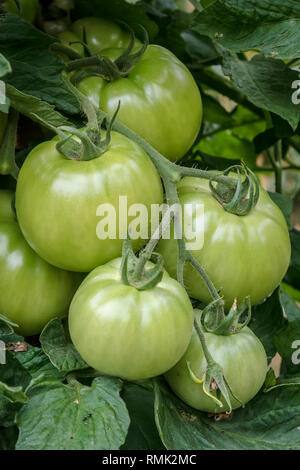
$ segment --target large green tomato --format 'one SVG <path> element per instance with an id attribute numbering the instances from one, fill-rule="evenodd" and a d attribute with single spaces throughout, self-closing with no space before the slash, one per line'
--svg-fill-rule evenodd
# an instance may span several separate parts
<path id="1" fill-rule="evenodd" d="M 118 119 L 146 140 L 167 158 L 174 161 L 182 157 L 192 145 L 199 131 L 202 120 L 202 104 L 199 90 L 190 72 L 169 50 L 157 45 L 149 45 L 146 51 L 125 79 L 121 78 L 110 82 L 96 76 L 85 78 L 79 83 L 78 88 L 92 101 L 94 105 L 111 114 L 116 110 L 119 99 L 121 103 Z M 59 37 L 66 44 L 78 39 L 83 40 L 83 28 L 85 29 L 87 44 L 92 52 L 107 56 L 112 59 L 119 57 L 128 44 L 130 36 L 117 25 L 99 18 L 85 18 L 77 21 L 71 27 L 71 32 L 62 33 Z"/>
<path id="2" fill-rule="evenodd" d="M 240 302 L 248 295 L 254 305 L 268 296 L 279 284 L 288 268 L 290 257 L 290 242 L 287 224 L 281 211 L 272 201 L 266 191 L 261 187 L 258 203 L 247 216 L 239 216 L 226 212 L 210 191 L 208 182 L 199 178 L 187 177 L 178 184 L 179 198 L 183 207 L 187 204 L 203 204 L 204 217 L 194 209 L 191 219 L 193 227 L 201 227 L 201 219 L 204 225 L 204 240 L 203 247 L 190 251 L 202 266 L 216 287 L 224 298 L 226 308 L 230 308 L 235 298 Z M 190 296 L 207 303 L 212 300 L 206 286 L 199 275 L 191 265 L 186 265 L 184 271 L 184 281 Z M 161 240 L 158 250 L 164 257 L 166 269 L 172 277 L 176 277 L 177 261 L 177 242 L 172 236 L 170 240 Z"/>
<path id="3" fill-rule="evenodd" d="M 129 214 L 127 223 L 119 224 L 119 219 L 126 217 L 127 211 L 120 203 L 119 196 L 127 197 L 128 212 L 133 203 L 145 206 L 150 227 L 150 212 L 151 204 L 161 204 L 163 199 L 162 185 L 159 175 L 147 154 L 135 143 L 119 133 L 112 132 L 109 147 L 103 154 L 90 161 L 69 160 L 56 149 L 56 140 L 44 142 L 32 150 L 21 169 L 18 178 L 16 194 L 16 208 L 20 227 L 32 248 L 43 258 L 55 266 L 72 271 L 87 272 L 121 254 L 123 241 L 127 234 L 128 223 L 137 218 Z M 98 229 L 100 223 L 107 217 L 105 213 L 98 213 L 101 204 L 109 204 L 116 214 L 116 234 L 100 235 Z M 142 236 L 134 241 L 134 248 L 138 249 L 144 243 Z M 119 228 L 125 225 L 125 232 L 120 234 Z"/>
<path id="4" fill-rule="evenodd" d="M 187 348 L 191 337 L 193 322 L 193 311 L 191 303 L 183 287 L 165 272 L 161 281 L 153 288 L 146 290 L 138 290 L 134 287 L 123 284 L 120 272 L 121 259 L 119 258 L 93 270 L 83 282 L 76 293 L 70 307 L 69 318 L 69 328 L 72 341 L 83 358 L 89 365 L 102 373 L 130 380 L 137 380 L 153 377 L 165 372 L 176 364 Z"/>
<path id="5" fill-rule="evenodd" d="M 66 316 L 71 301 L 80 279 L 78 274 L 63 271 L 52 266 L 38 256 L 30 247 L 22 235 L 11 208 L 12 195 L 10 191 L 0 190 L 0 313 L 19 325 L 18 332 L 26 336 L 40 333 L 42 329 L 51 318 Z"/>
<path id="6" fill-rule="evenodd" d="M 223 336 L 210 333 L 204 333 L 205 338 L 208 349 L 214 359 L 223 369 L 224 375 L 234 395 L 244 404 L 251 400 L 259 391 L 263 384 L 266 376 L 267 368 L 267 357 L 263 346 L 259 340 L 249 328 L 245 327 L 240 332 L 227 336 Z M 193 374 L 201 380 L 203 378 L 207 365 L 200 340 L 194 328 L 192 337 L 187 350 L 175 367 L 168 371 L 165 376 L 172 390 L 186 403 L 196 409 L 212 413 L 225 412 L 230 410 L 223 397 L 219 398 L 223 404 L 221 408 L 214 400 L 204 393 L 202 383 L 198 383 L 193 380 L 187 365 L 188 363 Z M 229 393 L 232 406 L 234 410 L 242 405 Z"/>
<path id="7" fill-rule="evenodd" d="M 39 2 L 38 0 L 18 0 L 20 1 L 20 5 L 22 9 L 22 18 L 27 21 L 32 22 L 34 21 L 37 14 Z M 14 0 L 8 0 L 4 2 L 4 6 L 6 10 L 10 13 L 19 14 L 19 10 Z"/>

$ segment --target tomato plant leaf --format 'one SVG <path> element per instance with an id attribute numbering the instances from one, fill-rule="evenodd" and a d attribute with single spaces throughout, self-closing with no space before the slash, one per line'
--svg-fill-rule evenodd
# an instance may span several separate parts
<path id="1" fill-rule="evenodd" d="M 69 120 L 61 114 L 55 110 L 53 106 L 46 102 L 36 97 L 22 92 L 18 90 L 11 85 L 7 84 L 7 95 L 9 98 L 12 106 L 18 111 L 28 117 L 32 120 L 40 124 L 40 120 L 36 118 L 39 118 L 56 127 L 69 124 Z"/>
<path id="2" fill-rule="evenodd" d="M 0 422 L 1 426 L 9 427 L 8 426 L 13 426 L 16 413 L 24 403 L 26 403 L 28 399 L 23 390 L 21 386 L 14 387 L 0 381 Z"/>
<path id="3" fill-rule="evenodd" d="M 48 36 L 33 26 L 29 22 L 22 20 L 19 16 L 8 14 L 5 18 L 1 18 L 0 23 L 0 49 L 2 53 L 10 63 L 12 69 L 12 73 L 4 77 L 4 81 L 12 85 L 20 91 L 27 94 L 34 96 L 48 102 L 61 110 L 71 114 L 79 112 L 78 104 L 74 97 L 66 87 L 62 79 L 61 73 L 64 68 L 64 63 L 60 57 L 55 53 L 50 51 L 49 48 L 52 43 L 57 42 L 55 38 Z"/>
<path id="4" fill-rule="evenodd" d="M 123 388 L 122 397 L 126 404 L 131 420 L 129 429 L 125 444 L 122 446 L 122 450 L 156 450 L 165 449 L 161 441 L 155 424 L 154 415 L 154 398 L 153 391 L 131 383 L 126 383 Z"/>
<path id="5" fill-rule="evenodd" d="M 294 104 L 292 100 L 293 90 L 292 83 L 298 79 L 298 73 L 287 66 L 283 61 L 271 58 L 266 58 L 261 55 L 254 56 L 251 61 L 244 60 L 240 60 L 237 55 L 223 48 L 218 47 L 223 56 L 223 70 L 225 74 L 230 76 L 236 88 L 245 95 L 247 96 L 248 100 L 258 107 L 267 110 L 276 114 L 287 120 L 293 129 L 296 129 L 299 122 L 300 110 L 300 105 Z"/>
<path id="6" fill-rule="evenodd" d="M 0 450 L 14 450 L 15 444 L 16 443 L 18 434 L 18 430 L 16 426 L 12 426 L 4 429 L 0 429 Z"/>
<path id="7" fill-rule="evenodd" d="M 4 56 L 1 52 L 0 54 L 0 77 L 2 77 L 6 75 L 7 74 L 12 72 L 11 66 L 9 62 Z"/>
<path id="8" fill-rule="evenodd" d="M 279 387 L 267 393 L 261 392 L 243 408 L 234 411 L 231 419 L 222 419 L 217 421 L 207 415 L 191 408 L 186 405 L 169 392 L 165 385 L 156 383 L 155 388 L 155 404 L 156 420 L 162 441 L 167 449 L 196 450 L 259 450 L 300 449 L 299 421 L 300 417 L 300 386 Z"/>
<path id="9" fill-rule="evenodd" d="M 241 2 L 237 0 L 218 0 L 206 10 L 198 13 L 194 20 L 194 29 L 198 32 L 209 36 L 213 39 L 218 35 L 219 40 L 225 47 L 237 52 L 253 49 L 260 51 L 265 54 L 282 58 L 295 58 L 299 57 L 299 48 L 300 34 L 298 26 L 300 18 L 300 8 L 299 4 L 293 0 L 285 0 L 284 2 L 271 0 L 247 0 L 247 2 Z"/>
<path id="10" fill-rule="evenodd" d="M 14 353 L 15 357 L 19 362 L 26 370 L 30 375 L 32 379 L 35 379 L 43 374 L 44 375 L 51 376 L 62 379 L 65 377 L 65 373 L 58 370 L 50 361 L 47 355 L 39 348 L 28 345 L 27 351 L 23 353 Z"/>
<path id="11" fill-rule="evenodd" d="M 0 382 L 0 393 L 6 398 L 13 403 L 26 403 L 28 400 L 28 398 L 20 386 L 15 387 L 11 387 L 6 384 L 2 382 Z"/>
<path id="12" fill-rule="evenodd" d="M 68 372 L 74 370 L 83 369 L 89 367 L 81 357 L 71 342 L 68 342 L 65 335 L 64 329 L 60 320 L 55 318 L 48 323 L 43 330 L 40 336 L 40 341 L 44 352 L 49 358 L 51 362 L 58 370 Z"/>
<path id="13" fill-rule="evenodd" d="M 32 389 L 29 402 L 23 406 L 17 416 L 17 423 L 20 432 L 16 448 L 24 450 L 40 450 L 44 449 L 67 450 L 77 449 L 92 450 L 106 450 L 117 449 L 124 443 L 129 425 L 129 417 L 125 404 L 119 394 L 121 386 L 121 380 L 107 377 L 95 378 L 90 387 L 85 386 L 78 383 L 66 385 L 53 382 L 52 386 L 40 384 Z"/>
<path id="14" fill-rule="evenodd" d="M 248 167 L 253 168 L 255 161 L 255 155 L 253 143 L 233 135 L 230 131 L 224 130 L 213 135 L 202 138 L 198 145 L 195 146 L 193 150 L 203 152 L 215 156 L 221 156 L 224 158 L 229 159 L 243 160 Z"/>
<path id="15" fill-rule="evenodd" d="M 51 363 L 48 358 L 41 349 L 26 343 L 27 350 L 21 352 L 7 351 L 6 354 L 6 363 L 1 365 L 0 370 L 0 380 L 1 380 L 11 385 L 21 385 L 25 388 L 29 384 L 30 380 L 38 377 L 42 374 L 44 374 L 58 378 L 62 378 L 66 375 L 58 371 Z M 0 339 L 5 343 L 14 343 L 23 342 L 24 338 L 21 336 L 16 334 L 11 327 L 4 322 L 0 322 Z"/>
<path id="16" fill-rule="evenodd" d="M 283 316 L 283 311 L 280 299 L 280 292 L 278 287 L 271 296 L 264 302 L 252 308 L 252 317 L 250 325 L 249 325 L 252 330 L 258 337 L 262 343 L 267 353 L 268 359 L 271 359 L 277 352 L 274 342 L 274 336 L 283 330 L 286 324 L 286 322 Z"/>

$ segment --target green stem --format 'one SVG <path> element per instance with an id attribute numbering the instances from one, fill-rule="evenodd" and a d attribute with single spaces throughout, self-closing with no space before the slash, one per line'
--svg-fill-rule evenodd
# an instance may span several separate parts
<path id="1" fill-rule="evenodd" d="M 59 53 L 64 54 L 70 59 L 73 60 L 77 60 L 82 59 L 82 56 L 71 48 L 63 45 L 64 44 L 59 43 L 55 43 L 51 45 L 51 50 L 52 50 Z"/>
<path id="2" fill-rule="evenodd" d="M 275 188 L 276 192 L 281 193 L 282 191 L 282 167 L 281 163 L 282 153 L 281 141 L 277 141 L 273 149 L 269 149 L 265 152 L 270 162 L 275 173 Z"/>
<path id="3" fill-rule="evenodd" d="M 178 182 L 185 176 L 193 176 L 222 183 L 230 188 L 234 188 L 236 185 L 236 179 L 222 175 L 209 171 L 193 168 L 183 167 L 171 162 L 164 157 L 146 141 L 126 126 L 117 121 L 115 121 L 112 127 L 114 130 L 124 135 L 138 144 L 149 156 L 156 167 L 162 178 L 169 182 Z M 100 109 L 97 114 L 103 119 L 109 119 L 109 115 Z"/>
<path id="4" fill-rule="evenodd" d="M 0 148 L 0 174 L 5 175 L 10 175 L 17 180 L 19 169 L 16 164 L 15 159 L 15 147 L 17 135 L 18 122 L 19 112 L 11 108 L 9 112 L 7 125 L 3 139 Z"/>
<path id="5" fill-rule="evenodd" d="M 184 281 L 183 272 L 184 266 L 186 262 L 191 264 L 196 270 L 198 272 L 205 283 L 210 293 L 213 300 L 217 300 L 221 299 L 217 290 L 207 274 L 203 268 L 193 256 L 187 248 L 185 242 L 183 238 L 179 238 L 177 242 L 178 244 L 178 267 L 178 280 L 184 287 Z M 166 191 L 166 196 L 168 205 L 171 206 L 180 203 L 177 191 L 176 184 L 168 182 L 164 180 Z M 218 315 L 220 322 L 224 317 L 224 313 L 223 306 L 217 309 L 219 313 Z"/>
<path id="6" fill-rule="evenodd" d="M 74 60 L 66 65 L 66 72 L 68 73 L 81 69 L 85 67 L 97 66 L 101 65 L 101 63 L 98 57 L 98 56 L 87 57 L 83 58 L 80 56 L 82 58 L 76 58 L 78 59 Z"/>
<path id="7" fill-rule="evenodd" d="M 202 348 L 208 365 L 212 365 L 215 362 L 209 351 L 206 343 L 204 334 L 198 323 L 197 319 L 195 317 L 194 322 L 194 326 L 197 334 L 201 343 Z"/>
<path id="8" fill-rule="evenodd" d="M 288 138 L 288 142 L 299 154 L 300 152 L 300 143 L 295 141 L 293 138 Z"/>

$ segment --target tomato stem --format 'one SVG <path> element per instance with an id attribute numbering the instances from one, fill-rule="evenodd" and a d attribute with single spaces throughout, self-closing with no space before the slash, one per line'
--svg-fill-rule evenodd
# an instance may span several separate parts
<path id="1" fill-rule="evenodd" d="M 137 52 L 132 53 L 135 43 L 135 36 L 133 31 L 129 26 L 125 24 L 130 33 L 130 40 L 128 46 L 117 59 L 113 60 L 105 56 L 97 55 L 82 58 L 82 57 L 66 46 L 58 44 L 53 45 L 53 49 L 68 56 L 72 61 L 66 65 L 66 73 L 77 71 L 79 72 L 72 78 L 73 82 L 78 83 L 84 78 L 91 75 L 97 75 L 108 81 L 114 81 L 127 76 L 137 63 L 142 55 L 144 54 L 149 44 L 149 37 L 146 29 L 139 25 L 144 34 L 144 39 L 141 47 Z"/>
<path id="2" fill-rule="evenodd" d="M 0 174 L 5 175 L 11 175 L 15 180 L 18 177 L 19 169 L 16 164 L 15 159 L 15 148 L 17 137 L 18 120 L 19 114 L 17 111 L 11 108 L 9 112 L 8 119 L 3 140 L 0 147 Z"/>
<path id="3" fill-rule="evenodd" d="M 66 55 L 69 59 L 73 60 L 77 60 L 82 58 L 81 55 L 69 47 L 62 45 L 64 44 L 59 43 L 55 43 L 50 46 L 50 48 L 55 52 L 57 52 Z"/>

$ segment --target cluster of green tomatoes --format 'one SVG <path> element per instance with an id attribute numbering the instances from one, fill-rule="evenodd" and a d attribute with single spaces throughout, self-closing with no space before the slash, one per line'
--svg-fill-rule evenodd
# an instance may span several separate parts
<path id="1" fill-rule="evenodd" d="M 226 405 L 220 407 L 205 393 L 195 377 L 202 378 L 205 372 L 206 361 L 199 338 L 193 326 L 199 312 L 194 312 L 190 297 L 208 304 L 211 300 L 209 290 L 198 272 L 190 265 L 184 268 L 184 287 L 176 280 L 177 260 L 177 241 L 164 239 L 159 242 L 158 249 L 165 261 L 165 270 L 160 281 L 153 287 L 141 289 L 123 282 L 121 272 L 122 238 L 100 240 L 96 234 L 98 204 L 108 203 L 118 208 L 119 196 L 127 196 L 128 204 L 143 204 L 150 210 L 151 204 L 163 204 L 164 193 L 160 175 L 149 157 L 138 144 L 118 132 L 112 131 L 109 145 L 104 152 L 89 160 L 68 159 L 57 147 L 58 138 L 41 143 L 30 152 L 19 173 L 15 194 L 5 190 L 0 191 L 0 312 L 18 325 L 17 331 L 26 336 L 39 334 L 48 321 L 55 317 L 64 318 L 68 313 L 68 327 L 72 341 L 87 364 L 102 373 L 130 380 L 141 380 L 164 374 L 174 392 L 188 404 L 198 409 L 211 412 L 226 411 Z M 214 197 L 206 180 L 187 176 L 178 183 L 178 193 L 181 204 L 204 204 L 204 247 L 192 253 L 223 297 L 226 310 L 249 295 L 253 305 L 269 296 L 285 274 L 290 258 L 289 234 L 284 216 L 261 187 L 258 204 L 245 217 L 228 213 Z M 157 45 L 149 45 L 128 73 L 108 80 L 96 74 L 83 77 L 76 86 L 96 106 L 113 115 L 119 100 L 121 105 L 117 119 L 142 137 L 169 160 L 176 161 L 191 147 L 200 129 L 202 118 L 202 108 L 200 92 L 190 72 L 171 52 Z M 267 368 L 267 359 L 263 346 L 249 328 L 245 327 L 235 334 L 225 335 L 204 332 L 207 346 L 215 361 L 223 367 L 224 375 L 238 401 L 231 397 L 233 409 L 250 400 L 263 385 Z M 130 40 L 129 34 L 118 25 L 98 18 L 85 18 L 75 22 L 68 31 L 59 34 L 60 41 L 84 56 L 85 42 L 90 52 L 115 60 L 122 55 Z M 138 251 L 146 242 L 133 239 L 134 250 Z M 132 53 L 139 50 L 142 45 L 136 38 Z"/>

